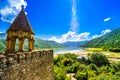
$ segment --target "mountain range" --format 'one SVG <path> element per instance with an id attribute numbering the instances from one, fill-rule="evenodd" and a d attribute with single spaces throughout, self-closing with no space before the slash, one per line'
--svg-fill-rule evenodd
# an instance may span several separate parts
<path id="1" fill-rule="evenodd" d="M 62 43 L 58 43 L 54 41 L 43 40 L 39 38 L 35 38 L 34 48 L 37 50 L 40 49 L 46 49 L 47 48 L 48 49 L 53 48 L 51 49 L 59 48 L 63 48 L 75 46 L 75 47 L 79 47 L 79 45 L 83 45 L 81 44 L 86 43 L 86 41 L 78 42 L 68 42 Z M 0 36 L 2 36 L 2 38 L 0 38 L 0 52 L 5 51 L 6 47 L 5 34 L 3 38 L 3 34 L 1 35 Z M 28 48 L 28 40 L 25 40 L 24 45 L 24 49 L 27 50 Z M 16 40 L 16 51 L 18 48 L 18 40 Z"/>

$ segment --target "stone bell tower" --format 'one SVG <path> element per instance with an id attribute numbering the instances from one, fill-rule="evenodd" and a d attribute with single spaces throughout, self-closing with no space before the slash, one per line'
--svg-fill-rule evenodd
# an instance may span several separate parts
<path id="1" fill-rule="evenodd" d="M 16 18 L 7 31 L 6 47 L 6 52 L 14 52 L 15 50 L 16 39 L 18 39 L 19 44 L 19 48 L 18 51 L 24 51 L 24 43 L 25 39 L 28 39 L 28 51 L 30 51 L 34 50 L 34 33 L 32 29 L 26 16 L 24 11 L 24 7 L 23 6 L 20 12 Z"/>

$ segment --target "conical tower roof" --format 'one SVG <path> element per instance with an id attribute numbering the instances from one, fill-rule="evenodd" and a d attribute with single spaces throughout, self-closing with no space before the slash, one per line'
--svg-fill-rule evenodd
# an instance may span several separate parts
<path id="1" fill-rule="evenodd" d="M 28 20 L 26 16 L 23 8 L 22 9 L 16 18 L 11 25 L 7 31 L 7 32 L 12 31 L 19 31 L 20 30 L 33 33 L 34 35 L 33 29 L 32 31 L 31 25 L 30 25 Z"/>

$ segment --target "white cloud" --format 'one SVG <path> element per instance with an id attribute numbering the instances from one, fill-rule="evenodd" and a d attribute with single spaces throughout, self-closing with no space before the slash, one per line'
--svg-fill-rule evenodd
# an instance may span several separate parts
<path id="1" fill-rule="evenodd" d="M 92 36 L 92 38 L 90 39 L 92 39 L 103 36 L 104 35 L 112 31 L 109 29 L 105 29 L 107 30 L 102 30 L 101 34 L 100 35 L 96 35 Z"/>
<path id="2" fill-rule="evenodd" d="M 90 37 L 90 32 L 86 32 L 78 34 L 76 32 L 70 31 L 68 33 L 64 34 L 59 38 L 58 38 L 54 36 L 53 36 L 47 40 L 49 40 L 54 41 L 60 43 L 69 42 L 67 41 L 72 42 L 83 41 L 90 40 L 95 38 L 100 37 L 112 31 L 109 29 L 105 29 L 107 30 L 102 30 L 101 34 L 97 35 L 97 34 Z"/>
<path id="3" fill-rule="evenodd" d="M 102 35 L 96 35 L 98 34 L 94 35 L 93 35 L 90 40 L 96 38 L 100 37 Z"/>
<path id="4" fill-rule="evenodd" d="M 49 40 L 55 41 L 61 43 L 69 41 L 71 42 L 74 41 L 84 41 L 90 39 L 87 37 L 91 34 L 89 32 L 85 32 L 80 34 L 78 34 L 75 32 L 70 31 L 67 33 L 62 35 L 61 38 L 58 38 L 54 36 L 52 36 Z"/>
<path id="5" fill-rule="evenodd" d="M 112 31 L 109 29 L 105 29 L 107 30 L 102 30 L 101 35 L 104 35 Z"/>
<path id="6" fill-rule="evenodd" d="M 109 21 L 111 18 L 109 17 L 110 18 L 105 18 L 104 21 L 105 22 Z"/>
<path id="7" fill-rule="evenodd" d="M 1 20 L 5 22 L 10 22 L 11 23 L 14 19 L 21 9 L 21 5 L 25 5 L 24 6 L 25 9 L 27 5 L 27 2 L 24 0 L 8 0 L 8 5 L 4 6 L 3 7 L 0 11 L 1 17 L 2 15 Z"/>
<path id="8" fill-rule="evenodd" d="M 77 13 L 77 2 L 76 4 L 77 1 L 76 0 L 72 0 L 72 11 L 71 24 L 70 22 L 71 27 L 71 31 L 76 32 L 77 32 L 79 25 Z"/>
<path id="9" fill-rule="evenodd" d="M 0 31 L 0 34 L 5 33 L 5 32 Z"/>

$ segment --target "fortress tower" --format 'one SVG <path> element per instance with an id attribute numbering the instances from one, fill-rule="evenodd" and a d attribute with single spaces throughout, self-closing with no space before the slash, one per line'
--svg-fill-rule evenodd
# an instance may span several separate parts
<path id="1" fill-rule="evenodd" d="M 7 53 L 10 52 L 14 52 L 15 50 L 15 46 L 17 38 L 19 43 L 19 47 L 18 51 L 24 51 L 24 43 L 25 39 L 28 39 L 28 51 L 30 51 L 34 50 L 34 33 L 32 29 L 26 16 L 24 10 L 23 6 L 20 12 L 9 28 L 7 31 L 6 47 L 6 51 Z"/>
<path id="2" fill-rule="evenodd" d="M 0 54 L 0 80 L 54 80 L 54 61 L 53 57 L 54 51 L 49 49 L 47 50 L 48 49 L 43 50 L 39 50 L 35 51 L 34 48 L 34 33 L 25 14 L 24 9 L 23 7 L 22 9 L 16 18 L 7 31 L 6 48 L 6 52 L 2 54 Z M 24 51 L 24 43 L 25 39 L 28 39 L 28 51 Z M 19 44 L 19 48 L 17 52 L 15 49 L 16 39 L 18 39 Z"/>

